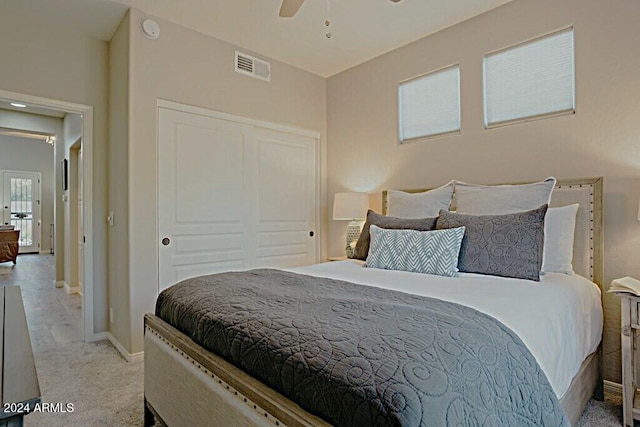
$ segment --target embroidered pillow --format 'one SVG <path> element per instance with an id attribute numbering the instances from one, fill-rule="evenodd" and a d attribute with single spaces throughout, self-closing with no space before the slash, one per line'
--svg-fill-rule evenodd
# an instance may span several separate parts
<path id="1" fill-rule="evenodd" d="M 511 185 L 496 185 L 490 186 L 464 183 L 459 181 L 454 181 L 455 191 L 455 200 L 456 212 L 475 215 L 500 215 L 528 211 L 550 203 L 551 194 L 556 183 L 555 177 L 550 177 L 543 181 L 529 184 Z"/>
<path id="2" fill-rule="evenodd" d="M 365 267 L 406 271 L 452 277 L 456 275 L 461 242 L 464 234 L 464 227 L 442 230 L 427 231 L 403 230 L 386 230 L 374 225 L 370 226 L 371 244 Z"/>
<path id="3" fill-rule="evenodd" d="M 366 260 L 369 252 L 370 244 L 370 226 L 375 225 L 381 228 L 388 229 L 410 229 L 420 231 L 425 231 L 434 230 L 437 217 L 416 219 L 400 218 L 380 215 L 370 209 L 367 213 L 367 219 L 362 229 L 362 231 L 356 244 L 352 258 L 362 260 Z"/>
<path id="4" fill-rule="evenodd" d="M 395 190 L 391 190 L 387 191 L 388 203 L 387 215 L 402 218 L 422 218 L 431 216 L 436 217 L 441 209 L 448 210 L 451 203 L 454 189 L 453 180 L 443 186 L 425 192 L 417 193 L 411 193 Z"/>
<path id="5" fill-rule="evenodd" d="M 545 205 L 530 211 L 511 214 L 499 215 L 471 215 L 455 213 L 447 211 L 441 211 L 436 224 L 436 229 L 447 229 L 457 227 L 465 227 L 466 231 L 461 246 L 458 267 L 459 271 L 525 279 L 539 281 L 539 277 L 542 267 L 544 236 L 544 220 L 549 205 Z"/>

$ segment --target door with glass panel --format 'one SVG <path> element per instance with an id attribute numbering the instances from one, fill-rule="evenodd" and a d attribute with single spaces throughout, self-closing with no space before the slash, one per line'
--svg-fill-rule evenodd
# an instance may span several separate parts
<path id="1" fill-rule="evenodd" d="M 16 230 L 20 230 L 19 253 L 40 252 L 40 173 L 30 172 L 15 172 L 3 171 L 3 212 L 2 223 L 6 225 L 14 225 Z"/>

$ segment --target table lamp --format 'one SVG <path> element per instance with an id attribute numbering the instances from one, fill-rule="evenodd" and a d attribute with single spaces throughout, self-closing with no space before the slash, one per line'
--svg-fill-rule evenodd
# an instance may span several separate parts
<path id="1" fill-rule="evenodd" d="M 353 256 L 355 245 L 360 235 L 369 206 L 369 197 L 367 193 L 347 192 L 335 193 L 334 199 L 333 214 L 333 220 L 349 220 L 350 222 L 347 227 L 346 236 L 346 243 L 345 248 L 347 256 Z"/>

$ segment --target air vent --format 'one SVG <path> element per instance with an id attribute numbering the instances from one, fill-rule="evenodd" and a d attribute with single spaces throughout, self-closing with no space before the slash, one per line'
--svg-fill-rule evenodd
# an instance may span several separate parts
<path id="1" fill-rule="evenodd" d="M 235 53 L 235 71 L 239 73 L 247 75 L 264 80 L 270 81 L 270 63 L 237 51 Z"/>

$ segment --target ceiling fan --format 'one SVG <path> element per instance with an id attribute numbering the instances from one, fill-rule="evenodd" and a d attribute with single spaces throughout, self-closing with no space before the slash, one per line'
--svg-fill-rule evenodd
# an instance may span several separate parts
<path id="1" fill-rule="evenodd" d="M 304 2 L 306 0 L 283 0 L 282 3 L 279 14 L 280 17 L 293 17 L 298 11 Z M 397 3 L 402 0 L 389 0 L 395 3 Z"/>

